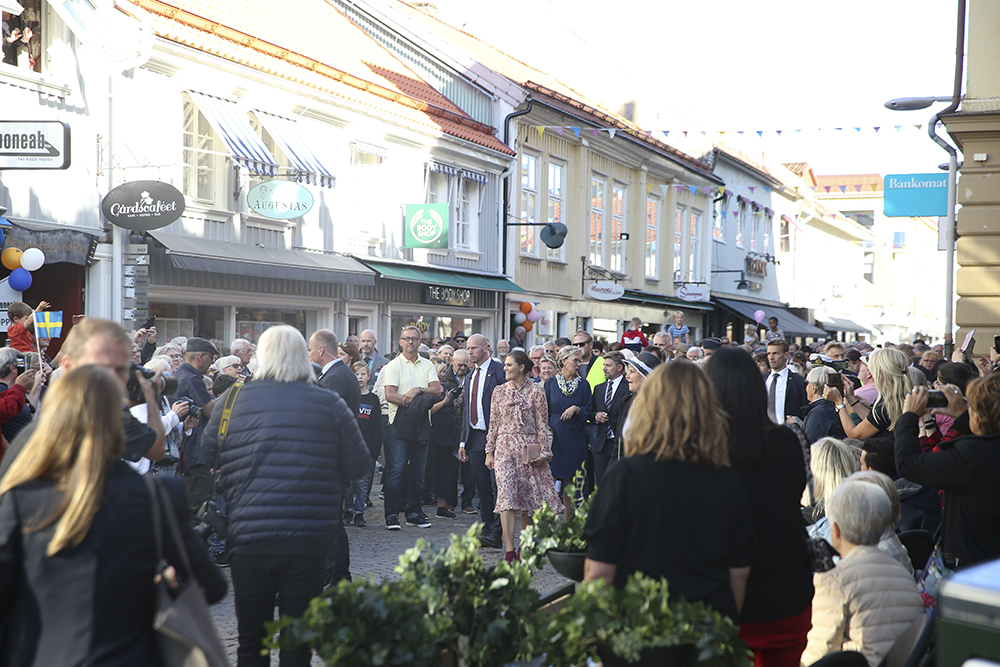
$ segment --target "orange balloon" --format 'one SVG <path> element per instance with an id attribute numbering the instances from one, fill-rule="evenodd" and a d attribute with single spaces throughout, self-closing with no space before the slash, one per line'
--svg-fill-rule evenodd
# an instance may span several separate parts
<path id="1" fill-rule="evenodd" d="M 520 311 L 526 315 L 531 312 L 533 308 L 533 304 L 530 302 L 522 302 L 520 306 Z"/>
<path id="2" fill-rule="evenodd" d="M 23 253 L 22 249 L 11 247 L 4 250 L 0 256 L 0 262 L 5 267 L 11 270 L 20 268 L 21 264 L 21 257 Z"/>
<path id="3" fill-rule="evenodd" d="M 533 327 L 533 323 L 529 321 L 525 321 L 524 323 L 520 325 L 524 328 L 526 332 L 530 332 L 531 331 Z"/>

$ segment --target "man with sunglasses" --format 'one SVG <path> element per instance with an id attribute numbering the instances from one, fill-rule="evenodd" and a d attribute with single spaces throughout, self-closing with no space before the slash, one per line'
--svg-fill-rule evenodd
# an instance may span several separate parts
<path id="1" fill-rule="evenodd" d="M 174 374 L 178 381 L 178 392 L 169 399 L 170 404 L 180 400 L 186 400 L 201 408 L 204 416 L 199 423 L 186 438 L 182 449 L 180 471 L 186 477 L 187 495 L 192 521 L 203 504 L 214 496 L 214 483 L 210 467 L 201 460 L 201 442 L 202 434 L 215 406 L 215 400 L 207 388 L 203 377 L 210 367 L 219 357 L 219 352 L 212 343 L 203 338 L 194 337 L 187 340 L 184 361 Z"/>

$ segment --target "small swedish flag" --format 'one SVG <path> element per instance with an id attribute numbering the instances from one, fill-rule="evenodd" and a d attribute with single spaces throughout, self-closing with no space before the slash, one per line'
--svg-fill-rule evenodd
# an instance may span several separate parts
<path id="1" fill-rule="evenodd" d="M 34 317 L 35 327 L 37 334 L 40 338 L 57 338 L 61 337 L 62 323 L 62 311 L 44 311 L 34 313 Z"/>

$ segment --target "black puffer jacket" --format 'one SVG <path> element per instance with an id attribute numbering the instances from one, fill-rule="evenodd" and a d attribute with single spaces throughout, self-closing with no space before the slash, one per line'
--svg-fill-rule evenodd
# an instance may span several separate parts
<path id="1" fill-rule="evenodd" d="M 218 445 L 219 424 L 228 392 L 220 397 L 204 434 L 203 453 L 205 463 L 220 469 L 229 520 L 228 546 L 232 550 L 249 548 L 259 552 L 298 553 L 326 553 L 332 539 L 341 504 L 340 482 L 361 478 L 366 473 L 371 460 L 355 418 L 345 401 L 332 391 L 304 382 L 279 382 L 266 378 L 244 385 L 236 400 L 227 436 L 220 451 Z"/>

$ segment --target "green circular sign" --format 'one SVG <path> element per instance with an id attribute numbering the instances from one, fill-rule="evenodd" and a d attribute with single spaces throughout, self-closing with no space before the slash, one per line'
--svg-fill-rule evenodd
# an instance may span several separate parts
<path id="1" fill-rule="evenodd" d="M 447 230 L 445 222 L 440 214 L 435 209 L 419 208 L 411 217 L 409 222 L 410 232 L 414 239 L 420 243 L 428 245 L 436 243 Z"/>

